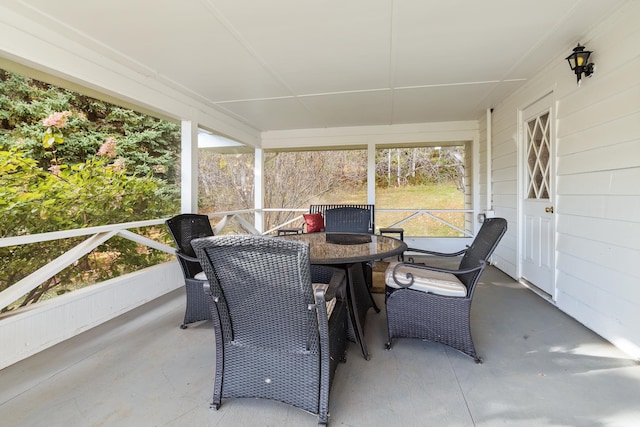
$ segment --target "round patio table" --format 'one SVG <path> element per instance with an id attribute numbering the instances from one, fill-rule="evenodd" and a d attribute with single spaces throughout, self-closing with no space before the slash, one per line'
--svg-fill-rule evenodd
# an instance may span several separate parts
<path id="1" fill-rule="evenodd" d="M 347 296 L 350 318 L 354 337 L 360 346 L 366 360 L 370 359 L 364 337 L 364 328 L 367 310 L 372 307 L 378 312 L 380 311 L 375 302 L 364 277 L 363 263 L 400 255 L 407 250 L 407 245 L 401 240 L 387 236 L 361 233 L 332 233 L 318 232 L 312 233 L 282 235 L 281 238 L 309 243 L 311 264 L 318 265 L 325 265 L 344 268 L 347 274 Z"/>

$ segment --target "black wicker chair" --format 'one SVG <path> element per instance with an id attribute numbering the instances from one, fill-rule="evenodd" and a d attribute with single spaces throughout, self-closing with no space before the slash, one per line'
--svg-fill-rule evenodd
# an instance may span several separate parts
<path id="1" fill-rule="evenodd" d="M 204 294 L 203 285 L 206 281 L 206 277 L 190 243 L 192 239 L 214 235 L 208 216 L 197 214 L 181 214 L 167 220 L 166 224 L 172 235 L 177 247 L 176 254 L 184 274 L 186 294 L 186 306 L 184 319 L 181 328 L 186 329 L 188 324 L 199 321 L 212 319 Z"/>
<path id="2" fill-rule="evenodd" d="M 368 205 L 363 207 L 353 206 L 342 206 L 330 208 L 324 211 L 325 223 L 325 231 L 328 233 L 373 233 L 375 229 L 373 223 L 373 205 Z M 364 329 L 367 311 L 371 306 L 377 314 L 381 311 L 373 298 L 370 290 L 373 285 L 373 262 L 369 263 L 362 263 L 363 275 L 367 288 L 357 287 L 357 283 L 350 282 L 349 291 L 353 296 L 349 299 L 353 303 L 352 312 L 357 316 L 362 328 Z M 352 332 L 350 328 L 349 335 L 352 339 Z M 369 359 L 368 353 L 364 355 L 367 360 Z M 360 302 L 357 308 L 355 305 L 356 301 Z"/>
<path id="3" fill-rule="evenodd" d="M 325 425 L 328 421 L 329 390 L 337 363 L 345 358 L 347 311 L 343 299 L 333 298 L 345 284 L 344 272 L 338 269 L 328 285 L 312 284 L 309 244 L 264 236 L 232 235 L 196 239 L 192 243 L 208 279 L 206 292 L 214 324 L 216 348 L 216 369 L 212 407 L 219 409 L 222 398 L 247 397 L 273 399 L 287 403 L 318 415 L 318 425 Z"/>
<path id="4" fill-rule="evenodd" d="M 411 263 L 395 262 L 390 264 L 386 272 L 386 304 L 389 339 L 385 347 L 390 350 L 392 338 L 419 338 L 438 342 L 456 349 L 474 358 L 477 363 L 482 363 L 482 359 L 477 355 L 471 336 L 470 310 L 475 287 L 486 266 L 488 260 L 507 229 L 507 221 L 502 218 L 491 218 L 485 220 L 473 242 L 467 249 L 454 253 L 447 254 L 415 249 L 408 250 L 429 255 L 454 257 L 463 255 L 458 269 L 448 269 Z"/>
<path id="5" fill-rule="evenodd" d="M 368 233 L 372 234 L 374 229 L 372 223 L 372 208 L 370 204 L 369 207 L 341 206 L 324 210 L 325 222 L 325 231 L 329 233 L 334 232 Z M 372 273 L 373 267 L 372 263 L 364 263 L 363 265 L 365 280 L 370 289 L 373 284 L 373 277 Z M 377 313 L 379 310 L 374 301 L 373 305 Z"/>
<path id="6" fill-rule="evenodd" d="M 371 233 L 370 224 L 370 210 L 356 207 L 338 207 L 336 208 L 328 209 L 324 212 L 325 226 L 325 232 L 346 232 L 367 233 Z"/>

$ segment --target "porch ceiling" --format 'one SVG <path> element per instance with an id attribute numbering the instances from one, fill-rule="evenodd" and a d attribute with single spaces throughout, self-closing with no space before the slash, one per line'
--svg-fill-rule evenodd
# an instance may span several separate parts
<path id="1" fill-rule="evenodd" d="M 259 130 L 271 130 L 474 120 L 550 62 L 563 61 L 570 50 L 600 20 L 620 5 L 621 1 L 583 0 L 450 0 L 321 0 L 273 0 L 269 1 L 209 0 L 192 1 L 170 0 L 112 0 L 105 2 L 66 0 L 21 0 L 4 5 L 146 76 L 213 106 Z M 567 80 L 572 78 L 567 67 Z"/>

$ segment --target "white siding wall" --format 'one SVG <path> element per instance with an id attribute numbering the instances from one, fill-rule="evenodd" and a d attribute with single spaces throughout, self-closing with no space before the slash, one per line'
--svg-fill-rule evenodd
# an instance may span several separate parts
<path id="1" fill-rule="evenodd" d="M 492 120 L 492 145 L 491 149 L 492 155 L 492 192 L 493 208 L 497 216 L 506 218 L 508 222 L 508 230 L 494 254 L 492 260 L 493 264 L 514 278 L 517 277 L 517 249 L 518 223 L 517 208 L 518 204 L 517 177 L 517 137 L 516 130 L 517 120 L 516 107 L 508 103 L 503 103 L 499 108 L 495 108 Z"/>
<path id="2" fill-rule="evenodd" d="M 496 214 L 508 218 L 510 227 L 505 242 L 498 248 L 496 256 L 506 273 L 518 277 L 518 253 L 516 241 L 518 230 L 517 112 L 552 90 L 556 108 L 556 218 L 557 306 L 636 358 L 640 358 L 640 272 L 640 182 L 640 52 L 640 2 L 631 1 L 597 28 L 585 30 L 579 41 L 593 51 L 592 59 L 596 66 L 596 73 L 578 88 L 565 60 L 560 58 L 495 109 L 493 125 L 493 189 Z"/>
<path id="3" fill-rule="evenodd" d="M 0 354 L 0 370 L 6 367 L 118 316 L 183 286 L 184 280 L 178 261 L 172 261 L 144 269 L 103 282 L 30 306 L 10 312 L 0 316 L 0 340 L 2 347 Z"/>
<path id="4" fill-rule="evenodd" d="M 488 153 L 487 144 L 488 144 L 487 129 L 488 125 L 486 116 L 480 118 L 479 123 L 479 135 L 478 162 L 476 162 L 478 170 L 478 177 L 479 181 L 477 189 L 479 193 L 479 206 L 477 207 L 479 211 L 484 211 L 490 206 L 491 202 L 487 197 L 488 187 L 488 172 L 487 170 L 488 162 L 486 161 Z"/>

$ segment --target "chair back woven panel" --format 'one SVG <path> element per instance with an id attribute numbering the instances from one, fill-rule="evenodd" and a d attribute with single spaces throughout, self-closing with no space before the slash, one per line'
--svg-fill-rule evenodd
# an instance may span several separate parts
<path id="1" fill-rule="evenodd" d="M 331 209 L 344 208 L 353 208 L 362 209 L 367 211 L 369 215 L 368 224 L 368 230 L 363 232 L 375 233 L 375 205 L 371 204 L 319 204 L 315 205 L 310 205 L 309 213 L 321 213 L 326 218 L 326 211 Z"/>
<path id="2" fill-rule="evenodd" d="M 198 238 L 212 236 L 214 235 L 208 215 L 192 214 L 181 214 L 167 220 L 166 223 L 174 240 L 178 249 L 187 256 L 196 257 L 195 252 L 191 244 L 192 240 Z M 179 259 L 183 267 L 187 269 L 187 277 L 192 277 L 203 270 L 199 263 L 191 262 L 183 259 Z"/>
<path id="3" fill-rule="evenodd" d="M 459 269 L 476 268 L 481 260 L 487 262 L 505 233 L 507 228 L 507 221 L 503 218 L 487 218 L 483 223 L 478 233 L 470 246 L 465 253 L 460 263 Z M 473 272 L 459 275 L 457 277 L 468 287 L 474 285 L 483 270 Z"/>
<path id="4" fill-rule="evenodd" d="M 325 232 L 345 232 L 368 233 L 370 232 L 370 211 L 366 209 L 351 207 L 342 207 L 338 208 L 328 209 L 325 212 Z"/>
<path id="5" fill-rule="evenodd" d="M 216 277 L 218 283 L 210 283 L 214 291 L 226 305 L 225 311 L 229 313 L 229 323 L 224 340 L 239 346 L 251 346 L 289 352 L 318 352 L 317 320 L 315 311 L 307 308 L 314 303 L 310 271 L 309 245 L 305 243 L 257 236 L 218 236 L 194 241 L 194 246 L 201 257 L 205 255 L 207 263 L 203 265 L 208 278 Z"/>

